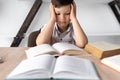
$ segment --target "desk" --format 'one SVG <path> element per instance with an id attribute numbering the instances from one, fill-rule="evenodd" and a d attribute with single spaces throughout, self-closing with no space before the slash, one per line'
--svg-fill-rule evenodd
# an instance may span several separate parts
<path id="1" fill-rule="evenodd" d="M 24 59 L 26 59 L 25 51 L 23 51 L 29 48 L 25 47 L 11 47 L 13 48 L 8 47 L 4 48 L 6 47 L 1 47 L 0 50 L 0 57 L 4 57 L 5 62 L 1 64 L 0 65 L 0 80 L 3 80 L 16 66 Z M 80 53 L 80 54 L 76 56 L 81 57 L 83 57 L 88 59 L 94 62 L 98 71 L 98 72 L 100 75 L 102 79 L 103 80 L 120 80 L 120 73 L 117 72 L 99 63 L 101 62 L 99 62 L 100 60 L 89 54 L 85 52 L 82 52 L 84 53 Z"/>

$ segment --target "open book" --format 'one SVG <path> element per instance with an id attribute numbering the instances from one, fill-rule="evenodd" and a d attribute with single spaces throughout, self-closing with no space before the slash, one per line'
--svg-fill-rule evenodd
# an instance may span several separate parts
<path id="1" fill-rule="evenodd" d="M 111 68 L 119 72 L 120 72 L 120 55 L 114 55 L 116 56 L 106 57 L 108 58 L 103 58 L 101 61 L 101 63 L 109 67 L 110 68 Z"/>
<path id="2" fill-rule="evenodd" d="M 115 55 L 120 54 L 120 45 L 107 42 L 103 41 L 98 41 L 100 42 L 89 43 L 85 46 L 85 50 L 90 53 L 94 55 L 96 57 L 101 59 L 107 57 L 109 57 Z"/>
<path id="3" fill-rule="evenodd" d="M 66 43 L 56 43 L 52 45 L 52 46 L 48 44 L 44 44 L 29 48 L 30 49 L 26 50 L 26 54 L 28 58 L 30 58 L 43 54 L 64 54 L 70 51 L 75 52 L 73 53 L 77 53 L 82 50 L 83 49 L 81 49 L 78 47 L 72 44 Z"/>
<path id="4" fill-rule="evenodd" d="M 65 80 L 66 79 L 71 79 L 88 80 L 100 80 L 99 75 L 98 77 L 96 69 L 95 67 L 91 61 L 83 58 L 81 58 L 74 56 L 70 56 L 66 55 L 60 56 L 57 58 L 56 59 L 53 55 L 45 54 L 46 55 L 41 55 L 33 58 L 27 59 L 23 61 L 8 75 L 6 79 L 11 79 L 9 80 L 16 79 L 25 79 L 29 80 L 30 79 L 34 80 L 35 79 L 39 79 L 43 80 L 44 79 L 48 79 L 52 78 L 56 80 L 57 79 Z"/>

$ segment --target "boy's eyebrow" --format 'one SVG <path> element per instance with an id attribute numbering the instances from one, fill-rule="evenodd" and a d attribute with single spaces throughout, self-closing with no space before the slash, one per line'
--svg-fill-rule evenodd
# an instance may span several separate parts
<path id="1" fill-rule="evenodd" d="M 58 11 L 54 11 L 58 13 L 60 12 Z"/>
<path id="2" fill-rule="evenodd" d="M 66 11 L 64 12 L 71 12 L 68 10 Z M 54 11 L 59 13 L 61 11 Z"/>

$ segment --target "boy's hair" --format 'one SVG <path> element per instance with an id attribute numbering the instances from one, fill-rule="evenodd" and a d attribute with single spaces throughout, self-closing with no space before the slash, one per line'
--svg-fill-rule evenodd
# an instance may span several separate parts
<path id="1" fill-rule="evenodd" d="M 51 2 L 55 7 L 59 7 L 71 4 L 73 3 L 73 0 L 51 0 Z"/>

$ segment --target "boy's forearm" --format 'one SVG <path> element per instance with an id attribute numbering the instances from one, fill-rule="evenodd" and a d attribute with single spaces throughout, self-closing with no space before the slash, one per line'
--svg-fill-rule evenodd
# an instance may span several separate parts
<path id="1" fill-rule="evenodd" d="M 45 28 L 43 30 L 38 36 L 36 40 L 36 44 L 38 45 L 42 44 L 47 43 L 49 44 L 51 41 L 51 36 L 53 31 L 54 23 L 56 23 L 52 20 L 49 20 L 49 21 L 45 27 L 44 25 Z"/>
<path id="2" fill-rule="evenodd" d="M 72 18 L 71 22 L 72 22 L 74 32 L 75 38 L 75 42 L 78 47 L 84 47 L 85 45 L 88 41 L 87 37 L 79 23 L 77 19 L 78 18 Z"/>

